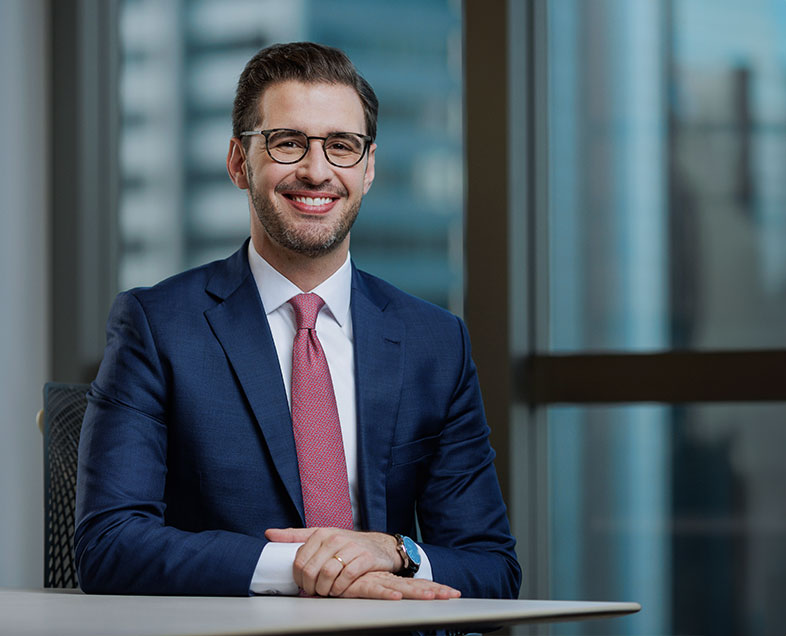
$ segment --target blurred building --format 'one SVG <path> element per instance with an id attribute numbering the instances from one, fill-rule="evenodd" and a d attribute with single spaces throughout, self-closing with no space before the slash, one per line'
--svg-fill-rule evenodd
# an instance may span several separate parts
<path id="1" fill-rule="evenodd" d="M 380 97 L 377 176 L 352 235 L 352 257 L 358 265 L 424 298 L 461 312 L 463 195 L 461 45 L 460 4 L 447 0 L 385 2 L 296 0 L 291 2 L 235 0 L 125 0 L 121 3 L 120 36 L 122 48 L 120 94 L 121 121 L 121 155 L 119 288 L 153 283 L 182 269 L 229 255 L 248 234 L 249 221 L 245 195 L 237 190 L 226 175 L 225 159 L 231 132 L 231 109 L 236 81 L 247 60 L 259 49 L 275 42 L 313 40 L 344 49 Z"/>
<path id="2" fill-rule="evenodd" d="M 550 289 L 549 350 L 561 353 L 618 351 L 633 352 L 778 349 L 786 347 L 786 189 L 786 57 L 783 47 L 786 3 L 769 1 L 649 0 L 555 0 L 549 3 L 549 155 Z M 777 450 L 786 446 L 783 404 L 754 403 L 746 405 L 689 403 L 677 405 L 556 406 L 549 409 L 552 589 L 554 597 L 637 597 L 646 610 L 628 622 L 627 633 L 776 634 L 786 625 L 784 564 L 786 560 L 786 512 L 771 485 L 786 479 Z M 620 624 L 559 627 L 557 633 L 606 633 Z"/>

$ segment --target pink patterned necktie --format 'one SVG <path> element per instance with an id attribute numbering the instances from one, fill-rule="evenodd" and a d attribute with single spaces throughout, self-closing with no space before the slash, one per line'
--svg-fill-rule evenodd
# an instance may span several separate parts
<path id="1" fill-rule="evenodd" d="M 295 310 L 296 330 L 293 346 L 291 398 L 292 420 L 304 506 L 306 527 L 337 527 L 347 529 L 353 528 L 346 464 L 343 442 L 333 386 L 327 361 L 315 330 L 317 315 L 325 303 L 318 295 L 311 293 L 294 296 L 289 302 Z"/>

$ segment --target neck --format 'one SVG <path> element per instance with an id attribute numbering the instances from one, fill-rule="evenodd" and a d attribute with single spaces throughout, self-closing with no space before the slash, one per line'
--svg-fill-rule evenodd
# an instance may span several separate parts
<path id="1" fill-rule="evenodd" d="M 313 257 L 303 255 L 284 248 L 270 240 L 266 235 L 261 237 L 256 233 L 252 231 L 252 244 L 257 253 L 263 258 L 275 269 L 304 292 L 309 292 L 333 275 L 346 261 L 349 247 L 349 236 L 334 250 L 321 256 Z"/>

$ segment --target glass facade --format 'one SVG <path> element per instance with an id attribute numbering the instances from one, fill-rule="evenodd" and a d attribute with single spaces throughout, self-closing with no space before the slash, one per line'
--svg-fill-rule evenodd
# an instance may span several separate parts
<path id="1" fill-rule="evenodd" d="M 780 404 L 692 404 L 681 406 L 554 407 L 548 410 L 551 589 L 552 598 L 635 600 L 643 605 L 642 613 L 622 620 L 559 626 L 555 634 L 781 634 L 786 623 L 786 507 L 782 505 L 781 485 L 786 482 L 786 467 L 781 458 L 786 441 L 786 408 Z"/>
<path id="2" fill-rule="evenodd" d="M 786 3 L 775 0 L 670 0 L 656 3 L 649 0 L 555 0 L 549 3 L 549 101 L 550 347 L 552 351 L 764 348 L 786 346 L 786 212 L 783 172 L 786 161 Z"/>
<path id="3" fill-rule="evenodd" d="M 783 174 L 786 164 L 786 3 L 773 0 L 550 0 L 548 5 L 548 281 L 549 307 L 547 353 L 578 353 L 779 349 L 786 347 L 786 206 Z M 641 601 L 642 613 L 619 621 L 552 627 L 557 634 L 658 633 L 777 634 L 786 626 L 786 516 L 779 491 L 786 472 L 778 456 L 786 441 L 783 404 L 698 404 L 552 407 L 547 408 L 550 597 Z"/>
<path id="4" fill-rule="evenodd" d="M 313 40 L 344 49 L 378 94 L 380 107 L 376 178 L 352 233 L 352 255 L 357 265 L 419 296 L 460 312 L 462 300 L 462 240 L 463 207 L 461 4 L 448 0 L 396 2 L 349 0 L 316 1 L 236 0 L 123 0 L 120 29 L 122 49 L 121 96 L 120 288 L 153 283 L 185 268 L 229 255 L 248 235 L 249 220 L 245 194 L 234 187 L 226 174 L 225 159 L 231 132 L 231 110 L 236 81 L 247 60 L 261 47 L 280 41 Z"/>

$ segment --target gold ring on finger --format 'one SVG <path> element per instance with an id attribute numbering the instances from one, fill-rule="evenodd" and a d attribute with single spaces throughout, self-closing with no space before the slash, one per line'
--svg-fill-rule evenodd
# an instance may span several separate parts
<path id="1" fill-rule="evenodd" d="M 332 558 L 336 559 L 342 566 L 342 568 L 346 567 L 346 563 L 344 561 L 338 554 L 334 554 Z"/>

